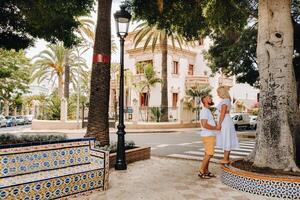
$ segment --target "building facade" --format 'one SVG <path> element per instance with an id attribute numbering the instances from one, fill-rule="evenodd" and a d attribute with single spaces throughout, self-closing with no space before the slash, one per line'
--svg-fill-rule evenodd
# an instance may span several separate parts
<path id="1" fill-rule="evenodd" d="M 195 46 L 188 46 L 184 45 L 181 49 L 178 44 L 172 45 L 172 41 L 168 41 L 168 54 L 167 58 L 168 74 L 168 96 L 169 118 L 172 121 L 180 120 L 182 113 L 182 108 L 180 112 L 182 106 L 183 100 L 186 96 L 186 91 L 191 87 L 197 85 L 210 86 L 212 89 L 212 95 L 216 103 L 220 99 L 217 97 L 216 88 L 221 85 L 225 85 L 231 87 L 231 96 L 238 95 L 246 91 L 242 88 L 235 89 L 236 84 L 234 77 L 227 77 L 218 73 L 212 77 L 210 68 L 207 65 L 203 56 L 203 51 L 208 50 L 210 43 L 211 42 L 207 39 L 199 41 Z M 126 38 L 125 45 L 124 65 L 125 71 L 125 107 L 133 107 L 134 105 L 139 108 L 140 116 L 138 121 L 146 121 L 141 116 L 145 116 L 141 112 L 145 109 L 151 107 L 161 107 L 161 84 L 158 83 L 152 87 L 151 86 L 149 98 L 146 91 L 133 86 L 144 79 L 144 73 L 136 66 L 149 63 L 153 65 L 156 75 L 161 78 L 162 68 L 162 54 L 161 47 L 158 43 L 153 51 L 150 44 L 145 50 L 143 41 L 135 48 L 134 41 L 135 32 L 131 32 Z M 111 112 L 117 103 L 118 89 L 118 81 L 117 74 L 112 75 L 110 104 L 111 108 Z M 247 91 L 252 93 L 256 93 L 252 87 L 249 88 L 254 91 Z"/>

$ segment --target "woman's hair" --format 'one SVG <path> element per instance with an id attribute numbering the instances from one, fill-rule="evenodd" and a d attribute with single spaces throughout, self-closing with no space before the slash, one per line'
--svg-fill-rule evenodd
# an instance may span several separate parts
<path id="1" fill-rule="evenodd" d="M 231 99 L 229 92 L 229 87 L 225 86 L 219 86 L 217 90 L 218 94 L 219 94 L 220 98 L 225 99 Z"/>

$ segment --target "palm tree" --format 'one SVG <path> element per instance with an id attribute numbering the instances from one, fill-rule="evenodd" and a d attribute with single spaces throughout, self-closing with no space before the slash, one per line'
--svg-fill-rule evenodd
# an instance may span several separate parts
<path id="1" fill-rule="evenodd" d="M 110 60 L 107 62 L 99 61 L 93 62 L 91 80 L 91 86 L 90 101 L 87 132 L 85 136 L 88 137 L 95 137 L 99 141 L 101 146 L 109 145 L 109 123 L 108 119 L 110 86 Z M 111 12 L 112 0 L 98 0 L 98 15 L 97 20 L 95 40 L 94 47 L 94 55 L 104 55 L 110 58 L 111 54 Z"/>
<path id="2" fill-rule="evenodd" d="M 167 77 L 168 73 L 167 66 L 168 44 L 168 39 L 170 39 L 172 43 L 173 47 L 175 47 L 175 41 L 177 42 L 180 48 L 182 48 L 182 44 L 188 44 L 188 42 L 180 35 L 176 33 L 171 33 L 173 34 L 168 35 L 165 30 L 158 29 L 157 25 L 149 26 L 147 22 L 144 22 L 137 26 L 136 29 L 138 31 L 134 38 L 135 48 L 140 44 L 140 42 L 146 39 L 144 45 L 144 51 L 152 41 L 152 51 L 154 51 L 157 44 L 158 43 L 159 43 L 162 54 L 162 80 L 163 82 L 161 92 L 162 93 L 161 98 L 161 102 L 162 112 L 161 121 L 165 121 L 164 122 L 168 121 L 168 82 Z"/>
<path id="3" fill-rule="evenodd" d="M 70 73 L 72 73 L 70 70 L 69 56 L 71 56 L 73 50 L 74 52 L 74 49 L 78 55 L 78 50 L 83 48 L 86 49 L 82 51 L 81 54 L 83 53 L 90 48 L 91 44 L 91 40 L 92 42 L 94 39 L 94 26 L 95 24 L 92 18 L 83 16 L 82 17 L 78 17 L 77 20 L 79 23 L 80 24 L 77 30 L 76 29 L 77 32 L 83 40 L 80 44 L 72 49 L 66 49 L 69 50 L 65 53 L 67 54 L 65 58 L 66 58 L 65 63 L 65 78 L 64 83 L 65 81 L 64 88 L 64 96 L 67 100 L 69 97 L 69 91 L 70 77 Z"/>
<path id="4" fill-rule="evenodd" d="M 149 103 L 150 100 L 150 96 L 151 88 L 155 86 L 158 83 L 162 83 L 162 79 L 158 77 L 157 76 L 156 71 L 155 73 L 154 68 L 152 64 L 147 64 L 144 68 L 144 73 L 145 79 L 142 80 L 138 82 L 133 84 L 138 90 L 141 94 L 141 92 L 146 92 L 146 98 Z M 143 63 L 141 63 L 137 64 L 142 66 L 136 66 L 139 67 L 143 66 Z M 147 122 L 148 120 L 148 106 L 147 108 Z M 163 112 L 162 110 L 161 112 Z"/>
<path id="5" fill-rule="evenodd" d="M 74 59 L 74 52 L 70 50 L 65 48 L 62 43 L 58 44 L 54 44 L 48 45 L 48 49 L 45 50 L 33 58 L 34 62 L 32 69 L 32 74 L 31 81 L 37 80 L 39 84 L 40 83 L 45 80 L 51 81 L 55 84 L 57 81 L 58 89 L 58 94 L 61 99 L 63 96 L 63 89 L 64 83 L 63 76 L 65 72 L 66 61 L 66 57 L 68 57 L 68 61 L 70 65 L 70 81 L 76 84 L 76 75 L 72 72 L 77 70 L 79 66 L 81 73 L 80 75 L 84 80 L 88 73 L 88 68 L 86 62 L 83 58 L 78 59 Z"/>
<path id="6" fill-rule="evenodd" d="M 211 88 L 207 86 L 197 85 L 198 86 L 193 86 L 186 91 L 186 95 L 184 103 L 190 110 L 191 108 L 193 112 L 196 111 L 197 120 L 199 120 L 199 119 L 200 101 L 201 97 L 207 95 L 211 92 Z"/>

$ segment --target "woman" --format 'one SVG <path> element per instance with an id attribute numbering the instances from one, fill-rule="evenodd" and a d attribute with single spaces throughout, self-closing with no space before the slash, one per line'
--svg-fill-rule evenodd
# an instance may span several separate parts
<path id="1" fill-rule="evenodd" d="M 217 127 L 220 129 L 220 133 L 216 135 L 216 144 L 217 148 L 220 148 L 224 150 L 224 156 L 223 160 L 220 161 L 221 164 L 227 164 L 231 161 L 229 160 L 230 152 L 233 149 L 239 148 L 239 145 L 233 121 L 231 118 L 230 114 L 231 104 L 231 99 L 229 93 L 229 88 L 225 86 L 220 86 L 217 90 L 218 96 L 222 99 L 220 103 L 218 104 L 217 109 L 219 114 Z"/>

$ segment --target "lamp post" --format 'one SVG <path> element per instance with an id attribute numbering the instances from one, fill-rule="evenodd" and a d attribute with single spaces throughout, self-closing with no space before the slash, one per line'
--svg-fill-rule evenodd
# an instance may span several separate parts
<path id="1" fill-rule="evenodd" d="M 120 6 L 121 10 L 117 11 L 114 15 L 115 20 L 116 24 L 116 28 L 117 34 L 120 39 L 120 78 L 119 99 L 119 123 L 117 127 L 118 129 L 117 133 L 118 137 L 117 146 L 117 151 L 115 169 L 118 170 L 126 170 L 127 168 L 125 154 L 125 136 L 124 113 L 124 45 L 125 37 L 126 37 L 128 33 L 129 23 L 131 18 L 131 14 L 130 13 L 126 11 L 126 6 L 122 5 Z"/>

